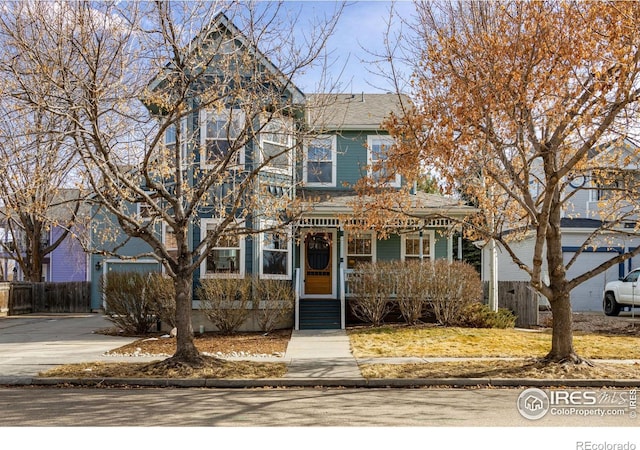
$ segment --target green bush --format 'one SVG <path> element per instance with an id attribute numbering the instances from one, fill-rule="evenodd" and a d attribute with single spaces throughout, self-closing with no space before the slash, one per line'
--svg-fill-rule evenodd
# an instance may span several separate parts
<path id="1" fill-rule="evenodd" d="M 269 332 L 274 330 L 280 322 L 293 314 L 295 296 L 292 283 L 286 280 L 281 280 L 261 279 L 255 276 L 253 283 L 255 298 L 254 296 L 253 307 L 256 314 L 256 319 L 262 332 Z"/>
<path id="2" fill-rule="evenodd" d="M 479 302 L 475 302 L 466 306 L 463 311 L 460 319 L 457 325 L 465 327 L 476 328 L 500 328 L 502 329 L 515 327 L 516 317 L 511 311 L 505 308 L 499 308 L 498 311 L 494 311 L 487 305 Z"/>
<path id="3" fill-rule="evenodd" d="M 105 299 L 106 318 L 120 328 L 127 334 L 134 334 L 138 335 L 148 333 L 157 321 L 157 304 L 154 300 L 155 288 L 150 287 L 155 276 L 149 273 L 127 272 L 109 272 L 101 279 L 99 288 Z"/>
<path id="4" fill-rule="evenodd" d="M 223 333 L 230 334 L 236 332 L 246 320 L 250 311 L 252 278 L 245 278 L 223 278 L 207 279 L 201 280 L 201 284 L 197 289 L 197 295 L 201 303 L 200 308 L 207 318 Z"/>

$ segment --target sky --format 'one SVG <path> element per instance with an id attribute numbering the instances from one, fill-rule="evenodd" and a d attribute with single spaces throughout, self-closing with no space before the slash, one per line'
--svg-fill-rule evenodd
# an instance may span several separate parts
<path id="1" fill-rule="evenodd" d="M 347 93 L 373 93 L 391 91 L 392 87 L 380 74 L 380 70 L 370 63 L 375 57 L 369 54 L 384 51 L 384 38 L 392 2 L 388 1 L 348 1 L 344 9 L 335 32 L 329 40 L 327 49 L 335 60 L 330 69 L 334 79 L 339 78 L 340 90 Z M 302 15 L 309 18 L 315 15 L 332 14 L 336 6 L 336 1 L 292 1 L 287 3 L 293 7 L 301 8 Z M 315 92 L 318 76 L 318 72 L 311 72 L 297 80 L 298 87 L 304 92 Z M 415 8 L 413 1 L 395 1 L 394 10 L 401 18 L 410 18 Z M 400 21 L 397 17 L 391 21 L 394 32 L 399 29 Z"/>

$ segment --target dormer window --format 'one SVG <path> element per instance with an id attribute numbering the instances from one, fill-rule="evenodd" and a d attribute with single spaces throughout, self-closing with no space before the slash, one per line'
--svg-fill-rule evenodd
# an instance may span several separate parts
<path id="1" fill-rule="evenodd" d="M 244 146 L 237 146 L 236 142 L 244 128 L 245 120 L 244 112 L 238 109 L 227 109 L 219 112 L 207 111 L 203 111 L 201 115 L 201 166 L 204 168 L 213 168 L 222 163 L 229 157 L 228 166 L 233 166 L 244 163 Z"/>

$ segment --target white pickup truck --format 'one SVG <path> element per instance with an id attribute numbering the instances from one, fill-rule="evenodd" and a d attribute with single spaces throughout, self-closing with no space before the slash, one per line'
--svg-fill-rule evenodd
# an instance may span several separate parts
<path id="1" fill-rule="evenodd" d="M 640 287 L 638 280 L 640 273 L 640 268 L 637 268 L 627 274 L 627 276 L 616 281 L 608 282 L 605 287 L 603 302 L 603 307 L 605 315 L 610 316 L 617 316 L 623 308 L 629 307 L 631 308 L 640 306 Z"/>

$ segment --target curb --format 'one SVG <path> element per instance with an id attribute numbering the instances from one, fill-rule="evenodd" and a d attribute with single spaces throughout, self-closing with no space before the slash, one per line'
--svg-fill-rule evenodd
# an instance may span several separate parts
<path id="1" fill-rule="evenodd" d="M 209 388 L 232 389 L 259 388 L 331 388 L 335 387 L 356 388 L 413 388 L 432 387 L 436 388 L 505 387 L 568 387 L 615 388 L 636 387 L 640 386 L 640 380 L 617 380 L 595 379 L 591 380 L 573 379 L 497 379 L 484 378 L 470 379 L 443 378 L 435 379 L 374 379 L 352 378 L 314 378 L 294 379 L 290 378 L 270 379 L 186 379 L 114 378 L 93 379 L 87 378 L 4 377 L 0 377 L 0 386 L 47 386 L 92 387 L 96 388 L 125 386 L 135 388 Z"/>

